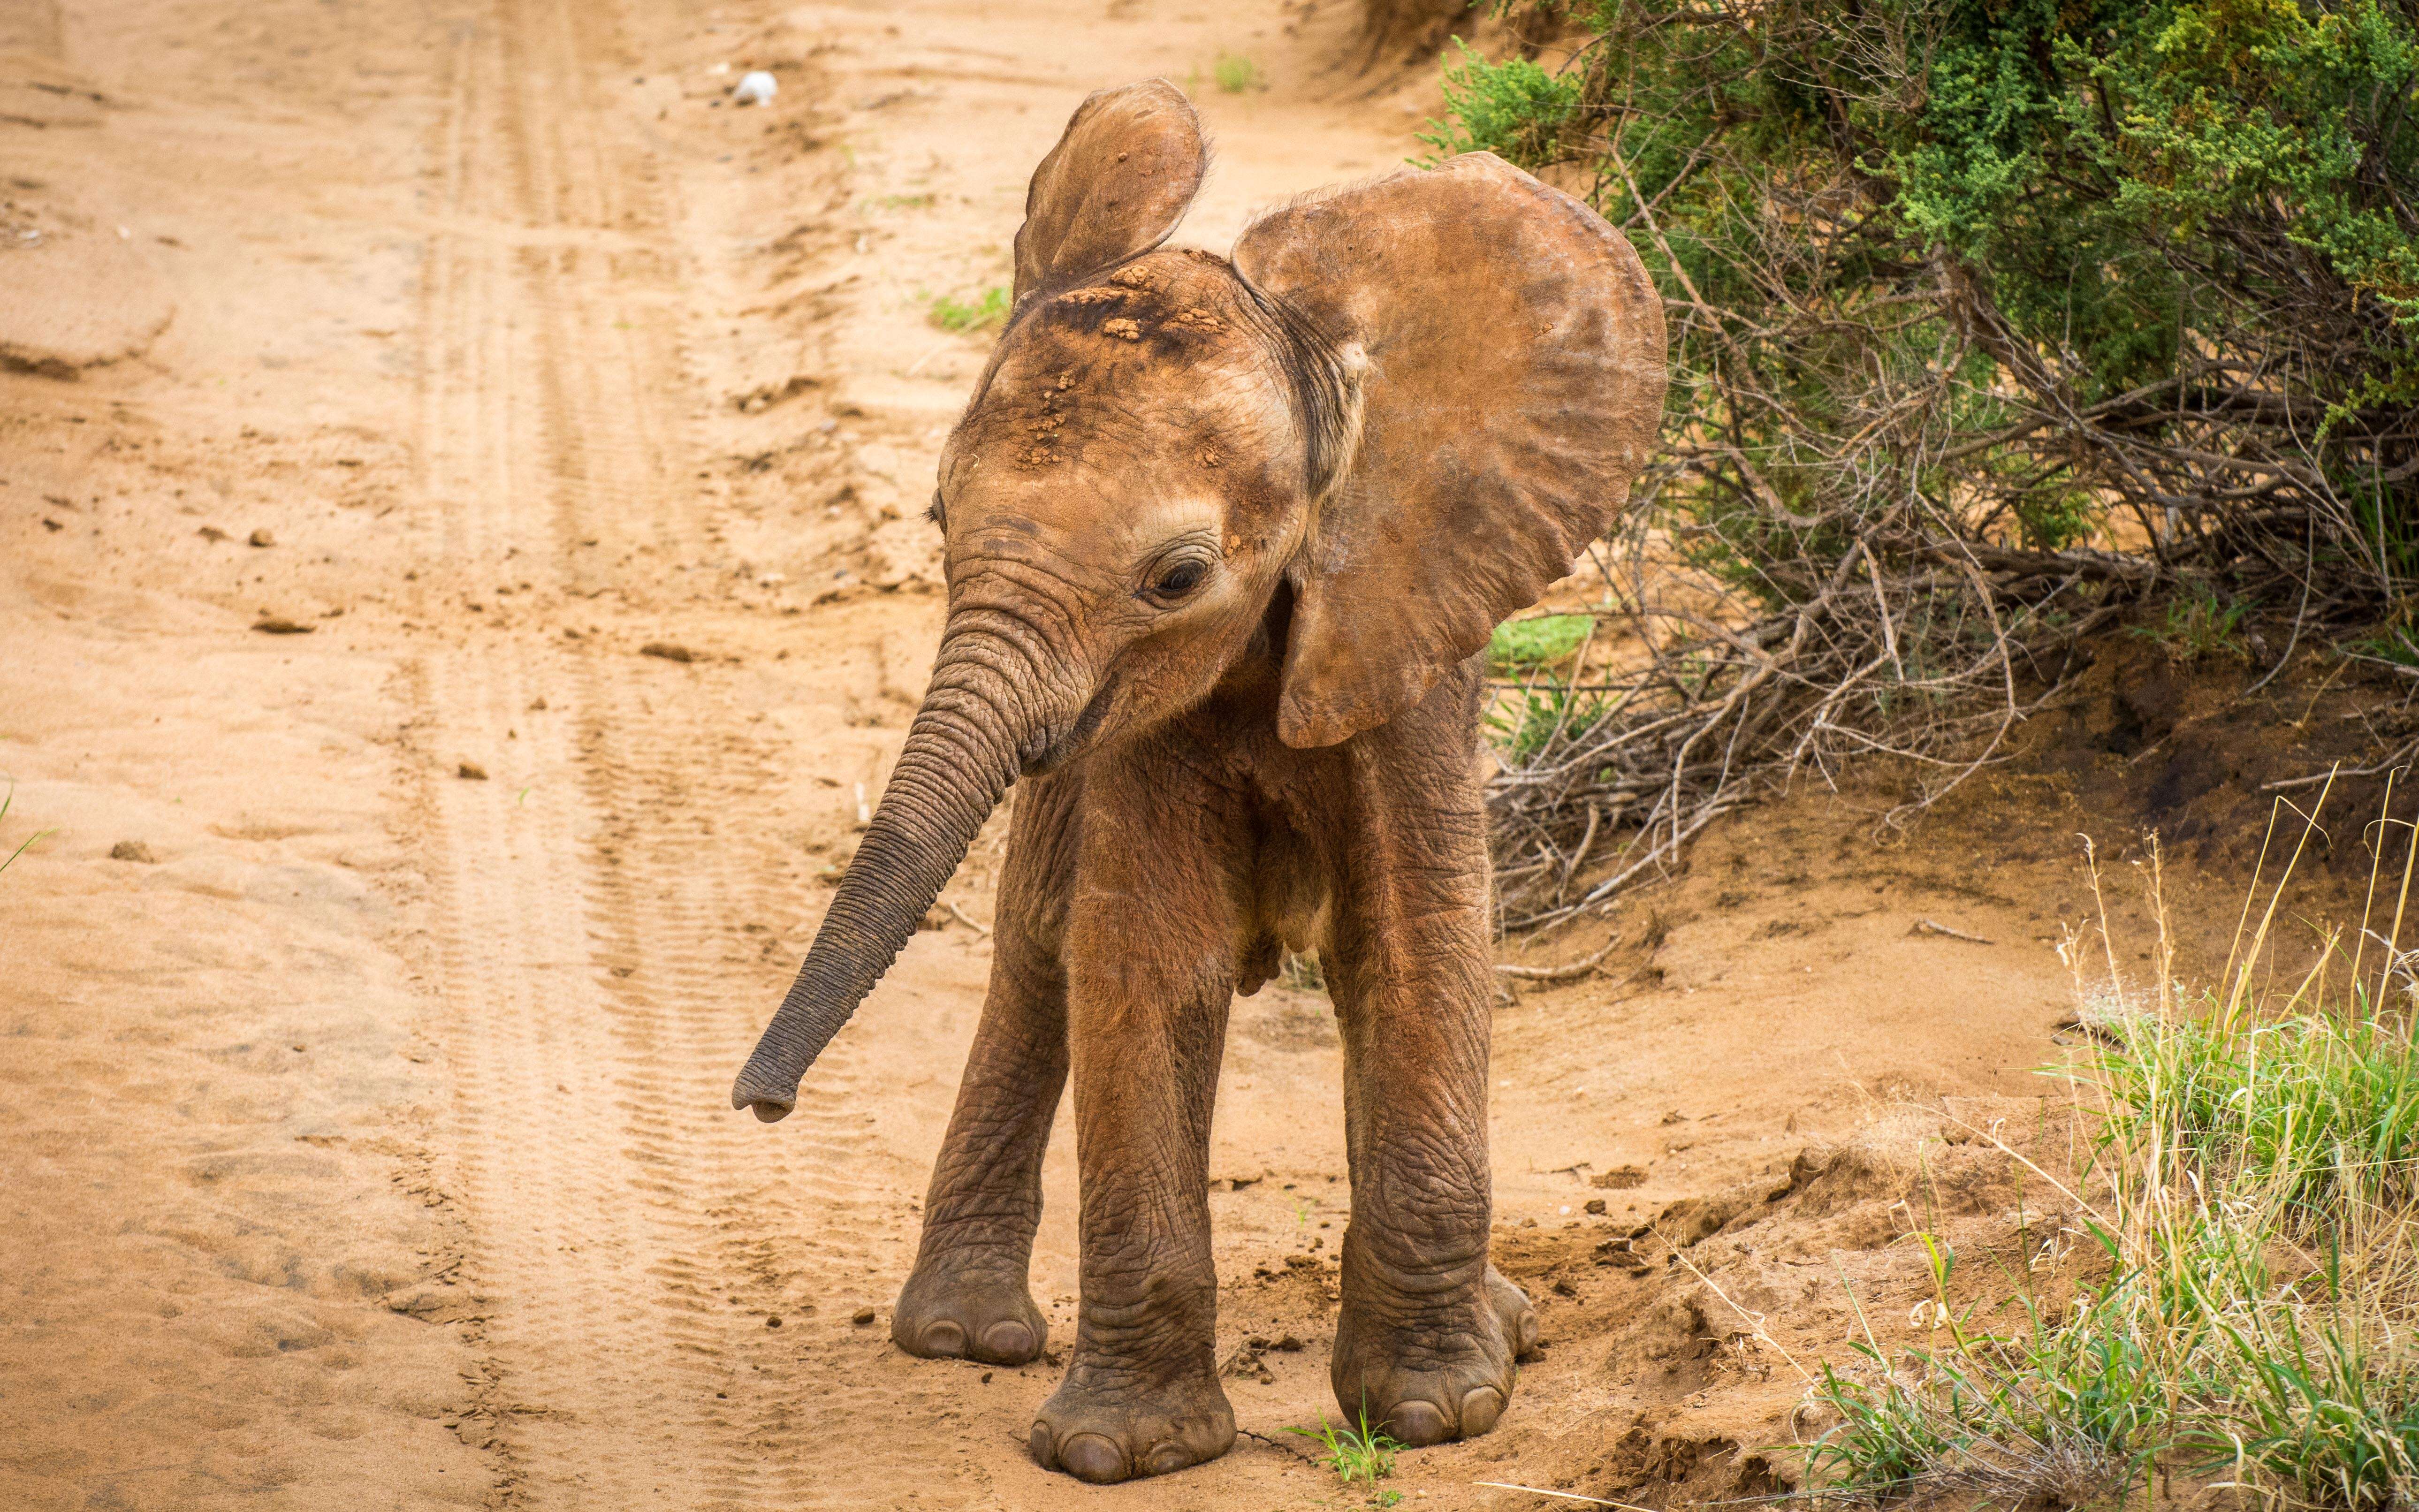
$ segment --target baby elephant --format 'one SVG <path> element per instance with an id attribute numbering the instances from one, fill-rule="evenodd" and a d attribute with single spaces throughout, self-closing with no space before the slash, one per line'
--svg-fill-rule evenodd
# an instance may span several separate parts
<path id="1" fill-rule="evenodd" d="M 1212 1103 L 1230 1001 L 1275 974 L 1283 949 L 1318 950 L 1342 1033 L 1351 1201 L 1331 1376 L 1339 1407 L 1417 1446 L 1490 1429 L 1537 1328 L 1525 1296 L 1488 1265 L 1489 865 L 1475 729 L 1483 647 L 1499 620 L 1531 604 L 1612 520 L 1655 437 L 1666 378 L 1661 301 L 1628 243 L 1588 208 L 1485 152 L 1300 199 L 1261 217 L 1225 257 L 1160 249 L 1196 193 L 1207 161 L 1198 118 L 1176 88 L 1160 81 L 1092 95 L 1035 173 L 1017 237 L 1012 317 L 942 456 L 932 515 L 944 532 L 948 612 L 928 694 L 796 981 L 736 1082 L 732 1102 L 769 1122 L 793 1109 L 801 1076 L 901 949 L 1009 784 L 1024 780 L 1000 889 L 990 991 L 929 1195 L 920 1250 L 892 1327 L 905 1351 L 1017 1365 L 1043 1351 L 1046 1324 L 1026 1291 L 1045 1139 L 1071 1074 L 1082 1184 L 1080 1317 L 1069 1372 L 1030 1431 L 1036 1459 L 1094 1483 L 1168 1473 L 1224 1454 L 1237 1430 L 1212 1359 L 1216 1287 L 1205 1187 Z"/>

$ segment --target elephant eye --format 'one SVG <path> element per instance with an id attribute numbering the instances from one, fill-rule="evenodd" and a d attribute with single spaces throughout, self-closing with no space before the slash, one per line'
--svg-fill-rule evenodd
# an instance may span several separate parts
<path id="1" fill-rule="evenodd" d="M 946 513 L 940 495 L 936 490 L 926 512 L 929 519 L 946 533 L 947 528 Z"/>
<path id="2" fill-rule="evenodd" d="M 1206 575 L 1207 565 L 1196 560 L 1179 561 L 1166 568 L 1153 584 L 1152 591 L 1158 596 L 1171 599 L 1183 596 L 1196 588 Z"/>

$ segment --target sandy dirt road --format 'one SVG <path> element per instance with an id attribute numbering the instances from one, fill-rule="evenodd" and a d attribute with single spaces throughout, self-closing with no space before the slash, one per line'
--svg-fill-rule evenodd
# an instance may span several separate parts
<path id="1" fill-rule="evenodd" d="M 1158 74 L 1191 83 L 1218 140 L 1218 171 L 1179 240 L 1223 249 L 1256 204 L 1402 160 L 1425 86 L 1344 70 L 1352 19 L 1333 3 L 676 7 L 655 0 L 449 0 L 408 12 L 344 0 L 10 2 L 0 35 L 0 286 L 89 310 L 77 332 L 20 329 L 0 392 L 0 774 L 14 784 L 0 851 L 46 831 L 0 879 L 0 1505 L 37 1507 L 1257 1507 L 1352 1503 L 1284 1430 L 1322 1412 L 1344 1176 L 1334 1030 L 1316 993 L 1272 990 L 1239 1006 L 1213 1144 L 1222 1342 L 1245 1437 L 1226 1459 L 1163 1482 L 1082 1492 L 1025 1458 L 1025 1430 L 1056 1372 L 905 1359 L 886 1332 L 987 967 L 993 838 L 776 1129 L 728 1110 L 727 1081 L 793 971 L 913 708 L 940 619 L 928 479 L 987 339 L 936 329 L 929 306 L 1002 285 L 1026 174 L 1086 89 Z M 1490 1439 L 1407 1457 L 1394 1486 L 1424 1505 L 1543 1505 L 1474 1481 L 1587 1484 L 1642 1411 L 1612 1337 L 1647 1283 L 1584 1265 L 1609 1228 L 1868 1118 L 1878 1098 L 2020 1094 L 2064 996 L 2042 896 L 1975 872 L 1973 847 L 1873 861 L 1817 813 L 1772 820 L 1633 918 L 1626 976 L 1517 998 L 1498 1020 L 1498 1205 L 1556 1344 Z M 1071 1141 L 1054 1143 L 1033 1285 L 1063 1346 L 1075 1288 Z M 1222 52 L 1252 57 L 1268 85 L 1228 95 L 1208 81 Z M 1908 934 L 1910 919 L 1951 910 L 1987 947 Z M 725 102 L 753 68 L 780 81 L 769 108 Z M 1635 1163 L 1639 1182 L 1599 1189 L 1586 1176 Z"/>

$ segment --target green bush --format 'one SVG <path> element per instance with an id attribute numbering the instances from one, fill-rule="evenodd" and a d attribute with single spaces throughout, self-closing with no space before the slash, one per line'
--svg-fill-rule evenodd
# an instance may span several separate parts
<path id="1" fill-rule="evenodd" d="M 1589 33 L 1564 68 L 1457 53 L 1444 73 L 1449 114 L 1425 138 L 1441 153 L 1486 147 L 1588 197 L 1636 246 L 1665 301 L 1672 378 L 1658 458 L 1640 481 L 1615 563 L 1639 584 L 1640 640 L 1665 659 L 1620 688 L 1621 717 L 1592 727 L 1590 749 L 1541 748 L 1557 778 L 1547 795 L 1499 790 L 1499 864 L 1508 872 L 1577 841 L 1588 815 L 1623 797 L 1639 843 L 1665 853 L 1749 785 L 1886 751 L 1932 764 L 1915 806 L 1953 785 L 2022 716 L 2025 679 L 2065 666 L 2072 640 L 2134 624 L 2191 651 L 2248 656 L 2257 615 L 2293 616 L 2280 644 L 2395 645 L 2419 609 L 2419 0 L 1597 0 L 1572 8 L 1516 7 Z M 2180 592 L 2219 606 L 2197 624 L 2166 615 Z"/>
<path id="2" fill-rule="evenodd" d="M 1667 436 L 1690 444 L 1683 506 L 1711 526 L 1734 521 L 1749 560 L 1777 554 L 1753 533 L 1817 517 L 1885 469 L 1887 503 L 1925 503 L 1943 524 L 2056 549 L 2126 507 L 2155 540 L 2274 532 L 2264 512 L 2313 517 L 2374 591 L 2396 596 L 2419 563 L 2419 8 L 2382 0 L 1882 0 L 1876 5 L 1603 0 L 1587 16 L 1595 42 L 1562 75 L 1463 51 L 1444 79 L 1452 117 L 1425 138 L 1442 153 L 1486 147 L 1531 168 L 1562 162 L 1588 173 L 1598 207 L 1637 241 L 1679 318 L 1680 379 Z M 1836 441 L 1873 428 L 1857 468 L 1790 439 L 1790 427 Z"/>
<path id="3" fill-rule="evenodd" d="M 2133 511 L 2149 539 L 2214 552 L 2312 520 L 2371 594 L 2397 596 L 2419 563 L 2419 12 L 2409 0 L 1883 0 L 1867 6 L 1607 0 L 1579 15 L 1598 36 L 1559 76 L 1522 57 L 1491 64 L 1465 48 L 1444 78 L 1451 116 L 1425 138 L 1442 153 L 1485 147 L 1531 167 L 1564 163 L 1585 174 L 1598 207 L 1637 242 L 1677 316 L 1677 378 L 1667 435 L 1686 457 L 1673 503 L 1750 565 L 1845 548 L 1853 525 L 1878 509 L 1907 509 L 1933 531 L 2056 549 L 2104 529 L 2111 511 Z"/>
<path id="4" fill-rule="evenodd" d="M 1457 37 L 1451 39 L 1458 57 L 1443 70 L 1443 84 L 1452 107 L 1452 120 L 1436 123 L 1416 138 L 1436 149 L 1434 161 L 1469 151 L 1488 150 L 1517 163 L 1538 162 L 1579 104 L 1580 93 L 1578 80 L 1552 75 L 1530 59 L 1516 57 L 1492 65 Z"/>
<path id="5" fill-rule="evenodd" d="M 1505 622 L 1494 630 L 1487 648 L 1491 664 L 1501 671 L 1556 663 L 1571 656 L 1588 637 L 1595 625 L 1592 616 L 1577 614 L 1559 614 Z"/>

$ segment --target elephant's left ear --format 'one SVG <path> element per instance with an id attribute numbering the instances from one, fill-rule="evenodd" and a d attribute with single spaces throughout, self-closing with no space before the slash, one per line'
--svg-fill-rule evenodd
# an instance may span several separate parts
<path id="1" fill-rule="evenodd" d="M 1615 517 L 1656 436 L 1665 384 L 1665 328 L 1660 299 L 1631 246 L 1594 210 L 1488 153 L 1473 153 L 1284 208 L 1246 229 L 1232 256 L 1241 277 L 1308 321 L 1358 374 L 1358 441 L 1319 507 L 1293 572 L 1297 594 L 1278 715 L 1280 737 L 1297 748 L 1334 744 L 1417 702 L 1445 671 L 1480 650 L 1502 619 L 1532 604 Z"/>
<path id="2" fill-rule="evenodd" d="M 1163 79 L 1092 93 L 1076 110 L 1058 143 L 1039 165 L 1029 186 L 1025 220 L 1015 237 L 1015 297 L 1081 279 L 1155 248 L 1170 235 L 1189 207 L 1207 171 L 1207 147 L 1196 114 L 1181 91 Z"/>

